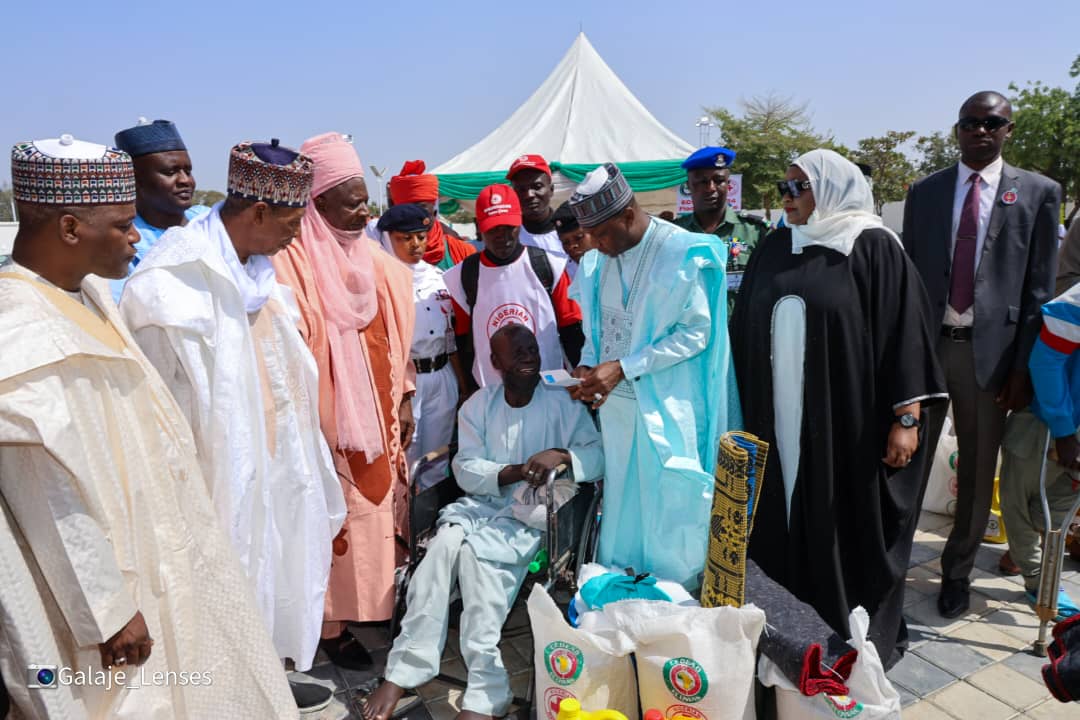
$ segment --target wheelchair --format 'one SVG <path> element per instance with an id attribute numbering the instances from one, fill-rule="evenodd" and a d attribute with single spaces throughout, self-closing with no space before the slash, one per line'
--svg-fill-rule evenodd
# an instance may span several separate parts
<path id="1" fill-rule="evenodd" d="M 502 631 L 503 640 L 532 635 L 529 623 L 516 627 L 509 627 L 509 619 L 524 602 L 526 589 L 538 583 L 550 594 L 557 588 L 566 588 L 571 599 L 577 591 L 577 579 L 582 564 L 594 561 L 598 543 L 601 517 L 602 479 L 592 483 L 581 483 L 575 496 L 555 512 L 549 501 L 547 511 L 547 527 L 537 557 L 546 552 L 547 563 L 537 562 L 538 570 L 529 572 L 523 581 Z M 396 578 L 394 611 L 391 622 L 391 637 L 396 639 L 405 610 L 405 600 L 409 583 L 424 555 L 426 544 L 435 534 L 440 510 L 464 495 L 449 469 L 456 447 L 445 446 L 418 459 L 411 469 L 410 478 L 419 479 L 441 463 L 448 467 L 447 476 L 426 487 L 414 482 L 410 485 L 409 494 L 408 562 L 400 568 Z M 529 652 L 529 686 L 525 697 L 514 697 L 518 718 L 529 718 L 532 708 L 535 683 L 533 657 Z M 567 465 L 560 465 L 549 472 L 545 479 L 547 498 L 553 498 L 555 481 L 569 472 Z M 450 685 L 465 688 L 466 680 L 440 673 L 436 679 Z"/>

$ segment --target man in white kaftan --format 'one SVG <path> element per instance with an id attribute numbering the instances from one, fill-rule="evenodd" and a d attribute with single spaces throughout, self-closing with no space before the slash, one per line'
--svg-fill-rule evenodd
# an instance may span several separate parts
<path id="1" fill-rule="evenodd" d="M 625 179 L 612 163 L 589 174 L 570 201 L 581 227 L 589 229 L 599 251 L 585 254 L 570 293 L 581 303 L 586 340 L 580 365 L 574 374 L 584 381 L 571 392 L 598 408 L 606 459 L 606 477 L 598 561 L 608 566 L 627 567 L 695 587 L 704 566 L 719 436 L 742 422 L 728 342 L 724 277 L 725 248 L 712 237 L 684 231 L 670 223 L 650 218 L 639 208 Z"/>
<path id="2" fill-rule="evenodd" d="M 215 507 L 251 580 L 279 656 L 292 659 L 298 671 L 310 668 L 320 636 L 333 539 L 343 524 L 345 512 L 343 494 L 319 423 L 316 361 L 296 329 L 298 311 L 289 291 L 278 283 L 268 257 L 292 238 L 304 208 L 270 208 L 266 203 L 237 200 L 237 147 L 230 168 L 230 199 L 216 205 L 210 213 L 166 233 L 135 270 L 124 291 L 120 308 L 138 343 L 161 374 L 190 421 Z"/>
<path id="3" fill-rule="evenodd" d="M 498 330 L 492 338 L 493 358 L 505 383 L 485 386 L 468 399 L 459 413 L 459 450 L 453 461 L 454 477 L 467 496 L 441 510 L 438 530 L 408 587 L 406 614 L 387 661 L 384 683 L 363 708 L 368 720 L 387 720 L 403 688 L 416 688 L 437 676 L 446 638 L 451 590 L 460 588 L 463 604 L 460 632 L 461 652 L 468 670 L 468 684 L 461 708 L 477 715 L 502 717 L 514 699 L 498 648 L 501 628 L 540 545 L 547 513 L 537 509 L 534 485 L 542 482 L 546 470 L 564 462 L 571 470 L 573 483 L 557 483 L 556 502 L 569 500 L 579 482 L 593 482 L 602 476 L 604 463 L 599 434 L 584 405 L 575 401 L 561 388 L 538 386 L 540 355 L 534 335 L 522 325 L 510 325 Z"/>
<path id="4" fill-rule="evenodd" d="M 105 282 L 87 276 L 124 277 L 136 241 L 133 176 L 127 154 L 67 137 L 20 144 L 12 152 L 13 184 L 21 222 L 11 260 L 0 267 L 0 440 L 0 664 L 19 718 L 294 718 L 298 715 L 244 573 L 217 522 L 196 456 L 190 429 L 170 393 L 123 325 Z M 27 687 L 27 665 L 54 666 L 55 690 Z M 88 682 L 69 685 L 79 672 Z"/>

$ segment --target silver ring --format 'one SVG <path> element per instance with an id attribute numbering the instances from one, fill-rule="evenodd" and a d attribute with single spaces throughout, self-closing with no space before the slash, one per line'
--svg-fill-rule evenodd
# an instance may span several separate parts
<path id="1" fill-rule="evenodd" d="M 535 470 L 530 469 L 527 473 L 528 478 L 529 477 L 533 477 L 536 473 Z"/>
<path id="2" fill-rule="evenodd" d="M 599 393 L 594 393 L 594 400 L 596 401 L 600 401 L 604 398 L 603 394 Z"/>
<path id="3" fill-rule="evenodd" d="M 126 659 L 125 657 L 115 658 L 114 664 L 119 665 L 125 665 L 126 663 Z"/>

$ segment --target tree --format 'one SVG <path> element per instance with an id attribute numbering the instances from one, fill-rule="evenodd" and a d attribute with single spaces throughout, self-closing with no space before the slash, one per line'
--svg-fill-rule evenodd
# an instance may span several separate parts
<path id="1" fill-rule="evenodd" d="M 915 135 L 915 131 L 887 131 L 886 136 L 865 138 L 858 141 L 858 148 L 855 153 L 855 160 L 868 164 L 872 168 L 873 192 L 875 212 L 880 215 L 884 203 L 904 199 L 907 187 L 914 178 L 915 169 L 912 163 L 899 148 L 906 143 Z"/>
<path id="2" fill-rule="evenodd" d="M 204 205 L 209 207 L 225 199 L 225 194 L 215 190 L 196 190 L 193 194 L 193 199 L 194 203 Z"/>
<path id="3" fill-rule="evenodd" d="M 816 133 L 811 127 L 806 104 L 797 104 L 793 99 L 770 95 L 739 102 L 743 112 L 741 118 L 725 108 L 707 108 L 706 112 L 717 121 L 723 142 L 737 152 L 737 171 L 742 174 L 743 196 L 765 209 L 767 217 L 771 218 L 771 207 L 778 201 L 775 182 L 781 179 L 794 159 L 809 150 L 820 147 L 838 148 L 831 137 Z"/>
<path id="4" fill-rule="evenodd" d="M 1013 119 L 1016 126 L 1010 141 L 1005 145 L 1004 156 L 1007 162 L 1022 168 L 1036 171 L 1060 183 L 1066 199 L 1070 199 L 1080 207 L 1080 84 L 1072 95 L 1067 89 L 1046 86 L 1039 82 L 1029 83 L 1022 89 L 1012 83 L 1008 88 L 1012 91 Z M 1074 75 L 1080 74 L 1079 59 L 1073 66 Z M 1074 207 L 1071 217 L 1078 210 Z"/>
<path id="5" fill-rule="evenodd" d="M 0 222 L 11 222 L 15 220 L 13 213 L 13 192 L 11 188 L 4 187 L 0 187 Z"/>
<path id="6" fill-rule="evenodd" d="M 954 132 L 934 132 L 927 136 L 920 136 L 916 141 L 915 148 L 921 157 L 917 166 L 918 175 L 924 176 L 956 164 L 959 159 L 959 149 Z"/>

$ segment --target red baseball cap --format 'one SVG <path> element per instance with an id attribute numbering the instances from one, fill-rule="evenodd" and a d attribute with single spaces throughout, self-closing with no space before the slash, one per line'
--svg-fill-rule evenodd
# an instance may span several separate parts
<path id="1" fill-rule="evenodd" d="M 523 169 L 533 169 L 538 170 L 546 174 L 550 177 L 552 173 L 548 164 L 542 156 L 537 154 L 527 154 L 519 157 L 513 162 L 506 177 L 509 181 L 519 171 Z"/>
<path id="2" fill-rule="evenodd" d="M 496 184 L 485 187 L 480 193 L 475 204 L 477 225 L 480 232 L 486 232 L 493 228 L 501 225 L 514 226 L 520 226 L 522 222 L 522 215 L 519 201 L 516 193 L 510 186 L 503 184 Z"/>

